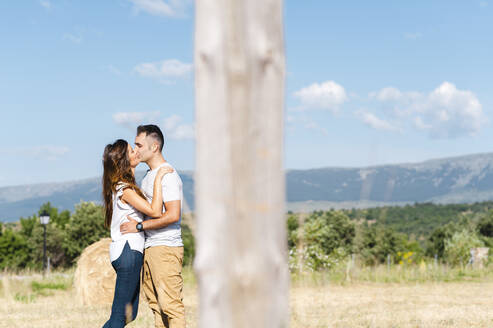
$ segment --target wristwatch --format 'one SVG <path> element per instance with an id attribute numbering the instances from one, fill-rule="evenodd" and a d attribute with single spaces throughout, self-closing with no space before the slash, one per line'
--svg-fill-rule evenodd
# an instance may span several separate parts
<path id="1" fill-rule="evenodd" d="M 140 222 L 138 223 L 137 223 L 136 227 L 137 231 L 141 232 L 144 231 L 143 226 L 144 225 Z"/>

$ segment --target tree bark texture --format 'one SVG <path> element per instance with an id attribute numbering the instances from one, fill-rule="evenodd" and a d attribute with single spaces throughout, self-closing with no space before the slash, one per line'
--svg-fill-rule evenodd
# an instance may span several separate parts
<path id="1" fill-rule="evenodd" d="M 195 53 L 196 114 L 196 168 L 197 252 L 194 266 L 199 278 L 199 294 L 200 300 L 199 327 L 242 327 L 271 328 L 288 326 L 288 291 L 289 273 L 287 265 L 287 252 L 285 208 L 285 180 L 283 164 L 283 120 L 285 63 L 283 37 L 283 0 L 196 0 Z"/>

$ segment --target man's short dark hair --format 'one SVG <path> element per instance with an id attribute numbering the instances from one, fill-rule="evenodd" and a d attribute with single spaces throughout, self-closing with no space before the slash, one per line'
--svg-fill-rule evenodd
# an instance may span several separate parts
<path id="1" fill-rule="evenodd" d="M 163 148 L 164 143 L 164 139 L 163 134 L 159 127 L 155 125 L 150 124 L 148 125 L 141 125 L 137 127 L 137 135 L 140 135 L 141 133 L 145 133 L 147 138 L 147 136 L 149 136 L 153 138 L 158 142 L 160 150 L 161 153 Z"/>

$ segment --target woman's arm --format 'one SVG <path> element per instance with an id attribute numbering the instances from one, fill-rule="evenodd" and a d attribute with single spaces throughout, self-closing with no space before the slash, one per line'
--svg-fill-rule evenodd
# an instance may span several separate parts
<path id="1" fill-rule="evenodd" d="M 173 169 L 169 167 L 161 167 L 157 173 L 154 182 L 153 195 L 153 199 L 151 204 L 145 199 L 138 195 L 133 189 L 129 188 L 124 189 L 121 199 L 125 202 L 133 206 L 135 209 L 144 214 L 151 217 L 160 217 L 162 214 L 163 201 L 162 194 L 162 178 L 168 173 L 173 172 Z"/>

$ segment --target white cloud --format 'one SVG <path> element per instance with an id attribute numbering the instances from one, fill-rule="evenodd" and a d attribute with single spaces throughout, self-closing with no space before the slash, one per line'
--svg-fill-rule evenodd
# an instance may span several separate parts
<path id="1" fill-rule="evenodd" d="M 47 0 L 40 0 L 39 2 L 41 6 L 45 8 L 46 9 L 51 9 L 51 2 Z"/>
<path id="2" fill-rule="evenodd" d="M 195 135 L 195 129 L 194 124 L 181 124 L 182 118 L 176 114 L 164 119 L 164 130 L 167 137 L 171 139 L 181 140 L 190 139 L 194 139 Z"/>
<path id="3" fill-rule="evenodd" d="M 328 131 L 326 128 L 322 127 L 315 121 L 309 117 L 305 115 L 303 116 L 298 116 L 288 115 L 286 118 L 287 129 L 294 132 L 295 128 L 301 127 L 308 130 L 322 134 L 326 136 L 328 135 Z"/>
<path id="4" fill-rule="evenodd" d="M 79 36 L 69 33 L 65 33 L 63 36 L 63 40 L 67 40 L 75 44 L 80 44 L 82 42 L 82 38 L 83 37 Z"/>
<path id="5" fill-rule="evenodd" d="M 300 90 L 295 92 L 294 96 L 300 99 L 302 105 L 302 109 L 326 109 L 336 113 L 341 105 L 348 99 L 344 88 L 340 85 L 333 81 L 327 81 L 320 84 L 315 83 Z"/>
<path id="6" fill-rule="evenodd" d="M 303 127 L 308 130 L 313 130 L 311 131 L 317 132 L 326 136 L 328 136 L 328 130 L 325 128 L 319 126 L 319 124 L 314 121 L 311 120 L 304 123 Z"/>
<path id="7" fill-rule="evenodd" d="M 57 160 L 70 151 L 71 150 L 67 147 L 59 146 L 45 145 L 47 146 L 41 146 L 32 148 L 27 150 L 31 152 L 34 157 L 46 160 Z"/>
<path id="8" fill-rule="evenodd" d="M 113 121 L 117 124 L 128 128 L 132 130 L 136 129 L 137 126 L 141 124 L 150 124 L 157 123 L 160 113 L 159 111 L 155 111 L 151 112 L 119 112 L 113 115 Z"/>
<path id="9" fill-rule="evenodd" d="M 164 120 L 164 127 L 166 130 L 170 130 L 174 128 L 178 125 L 181 120 L 181 117 L 177 115 L 172 115 Z"/>
<path id="10" fill-rule="evenodd" d="M 356 112 L 356 116 L 365 124 L 377 130 L 392 131 L 400 131 L 400 129 L 389 122 L 383 119 L 378 118 L 376 115 L 370 112 L 364 110 L 360 110 Z"/>
<path id="11" fill-rule="evenodd" d="M 195 128 L 193 123 L 188 124 L 186 123 L 182 123 L 182 118 L 178 115 L 173 115 L 161 120 L 161 113 L 157 110 L 152 112 L 120 112 L 113 115 L 113 121 L 117 124 L 127 128 L 133 131 L 141 124 L 155 124 L 161 127 L 166 138 L 178 140 L 193 139 L 195 136 Z"/>
<path id="12" fill-rule="evenodd" d="M 41 160 L 52 161 L 57 160 L 61 158 L 71 150 L 67 147 L 63 146 L 43 145 L 38 146 L 28 147 L 21 147 L 9 149 L 5 149 L 0 152 L 7 155 L 12 155 L 17 157 L 21 157 Z"/>
<path id="13" fill-rule="evenodd" d="M 402 117 L 407 117 L 410 111 L 414 111 L 419 112 L 420 110 L 419 106 L 422 102 L 423 95 L 417 92 L 409 91 L 411 92 L 403 92 L 396 88 L 392 87 L 386 87 L 377 92 L 373 92 L 369 94 L 369 98 L 378 101 L 387 115 L 391 116 Z"/>
<path id="14" fill-rule="evenodd" d="M 377 98 L 378 100 L 383 101 L 392 101 L 401 99 L 402 95 L 402 94 L 397 88 L 391 87 L 386 87 L 376 93 L 373 93 L 369 96 L 373 96 Z"/>
<path id="15" fill-rule="evenodd" d="M 487 121 L 483 111 L 482 106 L 475 94 L 470 91 L 457 89 L 455 85 L 449 82 L 444 82 L 434 90 L 427 94 L 418 92 L 404 92 L 392 87 L 385 88 L 379 91 L 370 94 L 370 99 L 376 100 L 378 106 L 389 119 L 398 121 L 400 125 L 406 125 L 408 123 L 416 129 L 428 131 L 429 135 L 434 138 L 453 138 L 465 135 L 472 135 L 477 134 Z"/>
<path id="16" fill-rule="evenodd" d="M 422 34 L 420 33 L 405 33 L 404 37 L 407 39 L 414 40 L 418 39 L 422 37 Z"/>
<path id="17" fill-rule="evenodd" d="M 409 92 L 402 92 L 398 89 L 393 87 L 386 87 L 377 92 L 370 93 L 370 97 L 373 97 L 382 102 L 387 101 L 397 101 L 401 102 L 403 101 L 410 102 L 414 101 L 422 95 L 418 92 L 411 91 Z"/>
<path id="18" fill-rule="evenodd" d="M 420 116 L 418 116 L 414 118 L 414 122 L 413 122 L 415 127 L 420 130 L 427 130 L 432 128 L 432 125 L 424 123 L 424 122 Z"/>
<path id="19" fill-rule="evenodd" d="M 120 76 L 123 74 L 118 68 L 110 64 L 111 65 L 106 66 L 106 69 L 110 72 L 115 75 Z"/>
<path id="20" fill-rule="evenodd" d="M 180 62 L 179 60 L 173 59 L 156 62 L 142 63 L 137 65 L 133 70 L 143 77 L 153 78 L 165 82 L 169 78 L 183 78 L 189 75 L 192 70 L 192 64 Z"/>
<path id="21" fill-rule="evenodd" d="M 133 7 L 136 13 L 143 12 L 157 16 L 175 17 L 179 17 L 184 15 L 184 13 L 190 2 L 189 0 L 170 0 L 166 1 L 162 0 L 129 0 L 133 3 Z"/>
<path id="22" fill-rule="evenodd" d="M 445 137 L 455 137 L 464 134 L 476 134 L 486 122 L 486 118 L 484 115 L 481 104 L 475 95 L 471 91 L 458 90 L 455 85 L 445 82 L 434 90 L 427 98 L 428 102 L 425 106 L 425 114 L 433 126 L 432 134 L 436 137 L 442 138 Z"/>

